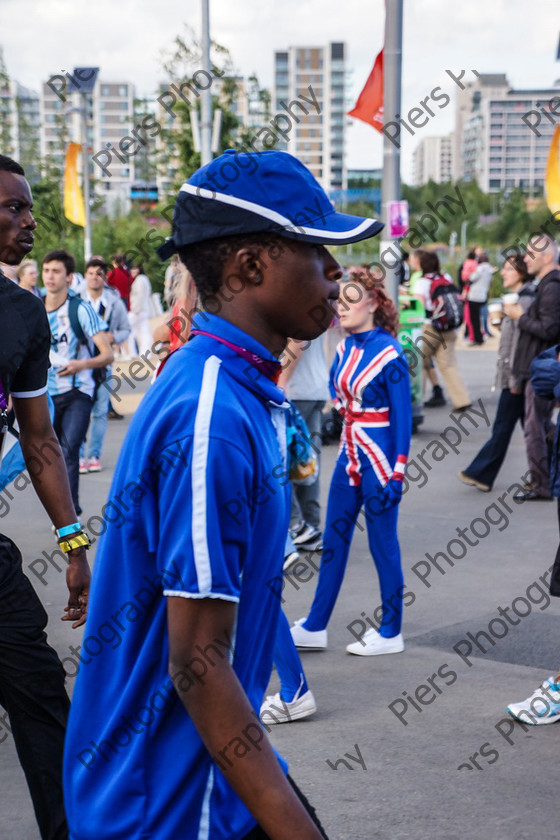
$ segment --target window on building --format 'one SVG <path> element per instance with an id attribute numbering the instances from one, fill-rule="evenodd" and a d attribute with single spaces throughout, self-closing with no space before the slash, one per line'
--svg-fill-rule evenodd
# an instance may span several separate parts
<path id="1" fill-rule="evenodd" d="M 110 94 L 110 86 L 108 85 L 102 85 L 101 88 L 101 95 L 104 96 L 109 96 Z"/>
<path id="2" fill-rule="evenodd" d="M 119 87 L 119 96 L 123 97 L 128 96 L 128 86 L 126 85 L 122 85 L 120 86 Z"/>

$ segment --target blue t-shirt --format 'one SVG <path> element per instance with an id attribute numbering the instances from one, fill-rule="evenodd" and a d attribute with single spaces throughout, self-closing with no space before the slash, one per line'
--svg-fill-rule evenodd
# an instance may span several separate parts
<path id="1" fill-rule="evenodd" d="M 228 656 L 257 716 L 270 678 L 280 600 L 271 581 L 282 571 L 284 543 L 289 521 L 289 484 L 282 449 L 285 444 L 285 404 L 282 390 L 231 349 L 209 337 L 198 335 L 173 354 L 144 398 L 131 423 L 117 465 L 108 502 L 102 510 L 106 529 L 97 553 L 87 621 L 66 740 L 64 778 L 65 799 L 71 840 L 222 840 L 243 837 L 256 824 L 219 769 L 242 759 L 252 748 L 243 732 L 220 753 L 219 763 L 212 761 L 170 680 L 168 669 L 169 644 L 166 617 L 166 597 L 220 598 L 237 603 L 234 639 L 217 639 L 203 651 L 182 678 L 184 692 L 219 659 Z M 219 317 L 203 314 L 199 327 L 268 359 L 274 358 L 261 344 Z"/>
<path id="2" fill-rule="evenodd" d="M 74 388 L 78 389 L 89 396 L 93 396 L 95 388 L 92 369 L 88 368 L 80 371 L 73 376 L 58 376 L 57 371 L 64 367 L 67 362 L 73 359 L 89 359 L 92 355 L 92 347 L 79 343 L 78 339 L 71 326 L 69 314 L 69 296 L 64 303 L 56 309 L 47 313 L 51 334 L 50 368 L 48 375 L 48 392 L 51 397 L 66 393 Z M 86 301 L 81 300 L 77 312 L 79 322 L 86 337 L 90 340 L 97 333 L 108 330 L 108 326 Z"/>

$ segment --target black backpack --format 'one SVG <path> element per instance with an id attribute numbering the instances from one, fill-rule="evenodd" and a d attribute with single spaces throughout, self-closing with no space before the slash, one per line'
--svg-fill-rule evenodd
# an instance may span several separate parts
<path id="1" fill-rule="evenodd" d="M 79 308 L 84 302 L 78 295 L 69 295 L 68 300 L 68 311 L 71 328 L 78 340 L 78 343 L 86 347 L 91 357 L 99 355 L 99 350 L 93 342 L 93 351 L 92 348 L 92 343 L 84 332 L 80 323 L 78 314 Z M 108 367 L 92 368 L 92 373 L 95 386 L 94 389 L 93 400 L 95 401 L 98 389 L 106 380 L 108 376 Z"/>
<path id="2" fill-rule="evenodd" d="M 432 304 L 431 322 L 433 327 L 438 331 L 446 331 L 459 328 L 463 322 L 463 311 L 464 305 L 458 289 L 448 278 L 440 274 L 428 274 L 427 277 L 431 280 L 430 291 L 430 296 Z"/>

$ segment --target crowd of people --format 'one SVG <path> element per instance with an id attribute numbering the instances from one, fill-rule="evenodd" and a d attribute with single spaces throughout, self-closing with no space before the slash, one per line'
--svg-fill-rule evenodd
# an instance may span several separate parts
<path id="1" fill-rule="evenodd" d="M 20 165 L 0 155 L 0 262 L 0 295 L 0 407 L 5 435 L 18 422 L 23 455 L 29 461 L 33 447 L 52 445 L 55 456 L 34 484 L 69 562 L 67 621 L 96 630 L 112 622 L 127 633 L 80 669 L 70 709 L 61 663 L 43 634 L 47 616 L 23 571 L 21 553 L 8 537 L 0 536 L 0 700 L 8 712 L 43 840 L 175 837 L 255 840 L 328 837 L 314 810 L 268 742 L 259 723 L 280 724 L 312 716 L 318 709 L 298 652 L 326 649 L 327 629 L 342 584 L 358 517 L 362 508 L 382 599 L 378 622 L 345 648 L 349 654 L 367 657 L 403 653 L 404 582 L 397 526 L 412 429 L 410 378 L 407 359 L 397 339 L 399 313 L 376 269 L 355 265 L 343 270 L 325 246 L 374 237 L 382 228 L 378 221 L 336 212 L 308 169 L 286 152 L 262 152 L 257 172 L 239 166 L 238 178 L 222 192 L 198 189 L 233 158 L 228 152 L 191 176 L 177 199 L 172 238 L 158 251 L 169 263 L 164 294 L 169 311 L 154 332 L 150 322 L 156 311 L 150 282 L 139 264 L 129 270 L 122 255 L 89 258 L 81 278 L 72 255 L 60 248 L 41 260 L 42 288 L 38 288 L 38 265 L 26 257 L 33 245 L 32 194 Z M 523 426 L 531 478 L 520 495 L 523 502 L 560 498 L 560 442 L 550 418 L 560 391 L 560 278 L 557 243 L 543 236 L 529 242 L 525 257 L 510 257 L 501 269 L 506 294 L 490 319 L 500 336 L 496 380 L 500 395 L 491 438 L 458 477 L 467 485 L 489 493 L 503 463 L 518 420 Z M 456 285 L 443 273 L 435 251 L 413 251 L 401 290 L 421 302 L 424 313 L 420 353 L 424 378 L 433 388 L 427 407 L 446 405 L 440 376 L 456 413 L 472 405 L 454 350 L 463 327 L 474 347 L 481 344 L 493 268 L 482 251 L 467 254 Z M 110 521 L 97 549 L 92 591 L 86 553 L 90 541 L 80 522 L 79 475 L 100 470 L 103 443 L 112 409 L 105 380 L 116 357 L 149 356 L 155 339 L 169 343 L 169 353 L 134 415 L 115 466 L 110 495 L 126 512 L 125 520 Z M 317 588 L 307 615 L 290 627 L 270 581 L 289 573 L 303 551 L 321 553 Z M 560 676 L 548 678 L 528 700 L 507 707 L 523 723 L 548 723 L 560 719 Z M 342 430 L 334 474 L 327 479 L 321 465 L 321 436 L 327 402 L 339 416 Z M 299 228 L 290 224 L 303 198 L 324 210 L 321 228 Z M 265 696 L 273 663 L 281 680 L 278 695 Z M 202 679 L 194 679 L 192 663 L 202 654 L 210 664 Z M 259 750 L 239 750 L 248 731 L 258 738 Z M 560 595 L 560 548 L 550 591 Z M 330 482 L 323 529 L 319 490 Z M 184 311 L 197 313 L 178 330 L 173 326 Z M 25 616 L 14 615 L 13 600 L 24 598 Z M 334 322 L 340 339 L 333 355 L 329 351 Z M 281 186 L 274 194 L 263 187 L 272 175 Z M 222 294 L 231 277 L 236 278 L 236 294 Z M 295 445 L 303 437 L 305 458 Z M 142 590 L 142 609 L 134 601 Z"/>

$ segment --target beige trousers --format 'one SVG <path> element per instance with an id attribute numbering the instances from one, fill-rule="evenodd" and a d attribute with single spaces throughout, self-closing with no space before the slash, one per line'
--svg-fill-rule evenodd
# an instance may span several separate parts
<path id="1" fill-rule="evenodd" d="M 470 397 L 468 391 L 459 371 L 455 350 L 457 332 L 453 330 L 442 332 L 437 331 L 429 324 L 423 324 L 422 337 L 417 341 L 418 350 L 423 358 L 423 369 L 427 376 L 432 358 L 437 366 L 454 408 L 460 408 L 470 404 Z"/>

